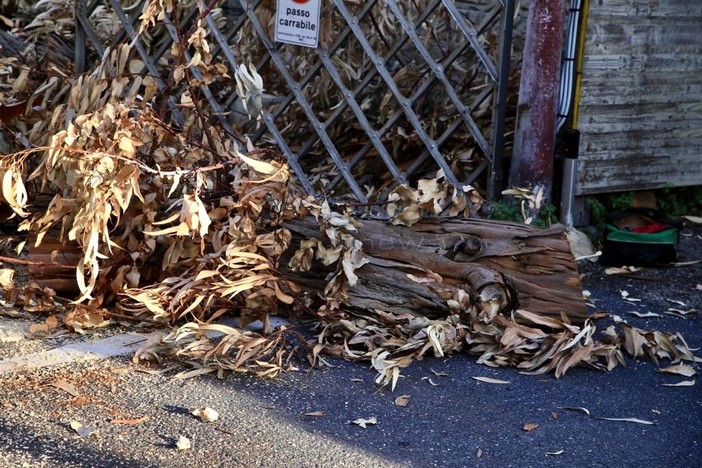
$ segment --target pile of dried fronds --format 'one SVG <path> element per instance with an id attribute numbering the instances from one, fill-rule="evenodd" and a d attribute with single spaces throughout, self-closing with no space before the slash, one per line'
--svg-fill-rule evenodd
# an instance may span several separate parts
<path id="1" fill-rule="evenodd" d="M 1 159 L 2 198 L 22 221 L 18 230 L 33 232 L 35 244 L 50 235 L 78 245 L 82 253 L 75 270 L 80 296 L 59 308 L 52 291 L 35 286 L 13 289 L 10 271 L 0 275 L 6 299 L 59 315 L 65 325 L 77 331 L 115 321 L 179 326 L 160 345 L 140 351 L 138 359 L 172 352 L 199 367 L 189 375 L 229 369 L 273 376 L 290 365 L 289 358 L 300 343 L 313 362 L 321 362 L 324 354 L 370 360 L 379 373 L 379 382 L 395 384 L 401 368 L 430 351 L 439 356 L 461 349 L 480 355 L 479 361 L 491 365 L 516 365 L 534 373 L 554 370 L 557 376 L 579 363 L 610 368 L 622 359 L 622 348 L 633 355 L 645 354 L 652 358 L 694 359 L 685 343 L 675 337 L 628 328 L 621 338 L 608 329 L 602 342 L 593 341 L 594 326 L 589 322 L 582 327 L 516 310 L 514 318 L 497 316 L 493 321 L 477 314 L 468 297 L 459 295 L 448 300 L 454 315 L 438 320 L 378 312 L 370 316 L 353 315 L 341 307 L 345 290 L 356 282 L 356 270 L 366 264 L 362 244 L 353 237 L 360 224 L 348 214 L 334 211 L 325 203 L 303 197 L 275 151 L 252 148 L 245 155 L 224 127 L 209 120 L 210 113 L 196 92 L 200 80 L 231 81 L 222 65 L 212 61 L 206 31 L 200 24 L 174 45 L 175 67 L 164 67 L 162 80 L 185 86 L 176 106 L 184 125 L 174 128 L 163 111 L 169 98 L 158 92 L 156 77 L 136 73 L 143 65 L 126 42 L 106 51 L 99 64 L 76 78 L 40 61 L 38 37 L 27 26 L 16 35 L 18 48 L 29 53 L 0 59 L 2 103 L 24 102 L 36 108 L 1 129 L 14 151 Z M 441 177 L 420 181 L 420 190 L 400 187 L 391 198 L 390 213 L 400 223 L 411 225 L 423 212 L 460 214 L 480 203 L 473 190 L 457 191 Z M 322 299 L 304 292 L 279 274 L 280 263 L 287 252 L 291 267 L 303 272 L 319 262 L 336 268 Z M 295 331 L 269 326 L 269 314 L 293 315 L 307 312 L 320 324 L 316 343 L 309 343 Z M 310 215 L 318 219 L 321 237 L 304 241 L 290 253 L 292 237 L 283 222 Z M 162 26 L 160 18 L 172 14 L 172 1 L 148 3 L 141 21 L 143 38 L 154 37 Z M 255 107 L 263 83 L 254 68 L 236 70 L 239 91 L 250 109 Z M 43 1 L 34 6 L 59 14 L 62 2 Z M 263 321 L 263 334 L 246 331 L 243 326 L 255 320 Z M 239 327 L 226 326 L 216 321 L 231 315 L 239 317 Z"/>
<path id="2" fill-rule="evenodd" d="M 143 5 L 146 28 L 141 30 L 140 45 L 159 67 L 163 88 L 153 107 L 158 116 L 168 121 L 169 107 L 187 106 L 194 98 L 213 120 L 227 123 L 225 131 L 242 141 L 248 134 L 257 146 L 272 143 L 274 138 L 259 121 L 262 108 L 273 113 L 280 134 L 292 151 L 299 154 L 299 162 L 316 190 L 324 194 L 329 182 L 341 178 L 338 168 L 320 141 L 313 144 L 316 133 L 314 124 L 296 100 L 288 101 L 291 90 L 238 1 L 219 0 L 215 2 L 135 0 L 122 3 L 126 13 L 136 13 Z M 385 65 L 403 96 L 410 97 L 420 89 L 427 87 L 412 105 L 426 133 L 435 141 L 461 120 L 444 86 L 437 79 L 429 80 L 433 73 L 406 35 L 400 23 L 386 3 L 344 2 L 354 16 L 369 7 L 372 11 L 358 24 L 377 56 L 392 56 Z M 478 99 L 490 86 L 490 78 L 471 47 L 465 47 L 463 35 L 449 14 L 441 7 L 426 15 L 436 4 L 427 0 L 398 0 L 398 5 L 408 22 L 418 22 L 415 32 L 437 62 L 442 63 L 443 75 L 466 106 L 481 101 L 471 115 L 486 136 L 491 125 L 491 98 Z M 345 88 L 354 91 L 366 76 L 374 76 L 355 95 L 355 99 L 399 169 L 404 172 L 415 163 L 426 147 L 412 125 L 402 116 L 392 123 L 388 119 L 407 103 L 398 102 L 352 33 L 330 57 Z M 322 123 L 339 108 L 346 109 L 334 123 L 325 124 L 325 129 L 344 161 L 349 163 L 368 142 L 369 137 L 346 102 L 346 90 L 338 86 L 313 49 L 277 43 L 278 51 L 291 78 L 300 83 L 309 72 L 314 75 L 310 83 L 299 90 L 309 103 L 317 119 Z M 44 0 L 19 10 L 16 25 L 39 60 L 50 62 L 45 71 L 56 78 L 71 75 L 70 64 L 73 27 L 74 0 Z M 455 174 L 462 180 L 484 164 L 483 156 L 464 124 L 459 126 L 441 147 L 442 154 Z M 371 200 L 393 189 L 394 180 L 376 150 L 371 150 L 354 165 L 352 173 Z M 256 86 L 237 94 L 237 79 L 221 47 L 214 38 L 210 22 L 204 20 L 203 11 L 208 11 L 217 28 L 228 37 L 234 37 L 229 46 L 239 64 L 253 64 L 266 80 L 266 91 Z M 118 17 L 110 8 L 100 5 L 90 14 L 90 21 L 104 47 L 115 43 L 115 39 L 127 39 Z M 335 7 L 323 5 L 320 45 L 327 48 L 338 39 L 347 24 Z M 476 28 L 493 15 L 496 3 L 492 0 L 456 3 L 469 24 Z M 267 0 L 254 5 L 255 13 L 269 37 L 273 36 L 275 2 Z M 497 25 L 493 26 L 475 38 L 486 52 L 494 56 L 497 48 Z M 145 74 L 145 81 L 151 82 L 157 77 L 146 74 L 145 62 L 135 52 L 128 66 L 128 72 Z M 432 177 L 437 168 L 431 157 L 414 170 L 412 178 Z M 164 20 L 181 32 L 175 41 Z M 511 83 L 515 95 L 519 68 L 515 67 Z M 343 196 L 348 187 L 341 183 L 333 195 Z M 163 72 L 168 66 L 176 69 L 167 80 Z M 211 106 L 213 100 L 222 105 L 220 110 Z M 87 59 L 101 60 L 93 52 Z M 514 51 L 515 61 L 519 59 L 519 48 Z M 250 121 L 247 113 L 257 117 Z"/>

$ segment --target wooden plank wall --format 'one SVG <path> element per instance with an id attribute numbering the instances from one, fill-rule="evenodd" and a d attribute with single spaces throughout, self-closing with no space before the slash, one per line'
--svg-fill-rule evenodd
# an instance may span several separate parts
<path id="1" fill-rule="evenodd" d="M 581 195 L 626 190 L 656 188 L 671 184 L 675 186 L 702 185 L 702 0 L 590 0 L 583 70 L 582 92 L 578 117 L 578 127 L 581 131 L 580 160 L 577 194 Z"/>

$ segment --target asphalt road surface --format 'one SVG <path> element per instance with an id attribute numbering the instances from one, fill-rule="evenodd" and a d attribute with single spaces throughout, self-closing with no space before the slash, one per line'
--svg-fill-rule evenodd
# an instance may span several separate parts
<path id="1" fill-rule="evenodd" d="M 336 367 L 319 370 L 302 369 L 270 381 L 231 373 L 222 380 L 206 377 L 175 381 L 172 373 L 146 373 L 169 365 L 149 368 L 132 364 L 130 356 L 115 356 L 94 360 L 80 358 L 61 364 L 2 372 L 2 361 L 106 336 L 95 337 L 65 336 L 55 340 L 7 342 L 0 344 L 0 467 L 175 467 L 302 466 L 354 467 L 373 466 L 503 467 L 580 466 L 585 467 L 702 466 L 702 383 L 682 388 L 661 385 L 696 379 L 658 373 L 654 363 L 629 359 L 627 365 L 606 373 L 578 367 L 561 378 L 522 375 L 514 368 L 493 369 L 476 363 L 474 358 L 461 354 L 444 359 L 428 358 L 405 369 L 394 393 L 374 385 L 375 372 L 366 364 L 331 360 Z M 691 348 L 701 348 L 702 263 L 644 271 L 642 279 L 606 276 L 599 265 L 584 264 L 585 288 L 591 292 L 595 309 L 608 311 L 641 328 L 681 332 Z M 702 238 L 698 232 L 685 231 L 681 240 L 681 261 L 702 259 Z M 219 413 L 219 420 L 208 423 L 190 413 L 198 407 L 211 407 Z M 671 308 L 699 311 L 684 318 L 664 313 Z M 504 386 L 477 381 L 477 375 L 509 381 Z M 182 435 L 190 441 L 191 449 L 178 451 L 177 442 Z M 661 317 L 637 318 L 630 311 L 659 313 Z M 377 420 L 364 428 L 351 422 L 360 418 Z M 653 424 L 608 420 L 600 418 L 633 418 Z M 407 406 L 395 405 L 397 396 L 409 395 Z M 641 302 L 623 300 L 622 290 Z M 83 431 L 93 433 L 81 437 L 71 424 Z M 6 317 L 0 324 L 14 322 Z"/>

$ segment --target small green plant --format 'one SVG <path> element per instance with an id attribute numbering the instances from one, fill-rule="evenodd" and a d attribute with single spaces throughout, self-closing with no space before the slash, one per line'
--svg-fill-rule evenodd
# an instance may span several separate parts
<path id="1" fill-rule="evenodd" d="M 667 186 L 654 192 L 658 209 L 666 216 L 672 218 L 687 215 L 701 216 L 702 212 L 702 186 L 678 187 Z M 587 207 L 591 217 L 591 224 L 596 227 L 603 228 L 606 222 L 606 213 L 626 210 L 632 206 L 632 192 L 621 192 L 617 193 L 593 196 L 587 199 Z"/>
<path id="2" fill-rule="evenodd" d="M 588 211 L 590 215 L 590 223 L 599 229 L 603 229 L 606 223 L 606 215 L 608 210 L 604 203 L 599 199 L 595 197 L 589 197 L 586 201 L 586 206 Z"/>
<path id="3" fill-rule="evenodd" d="M 488 204 L 486 217 L 489 219 L 522 223 L 525 221 L 523 217 L 519 201 L 512 202 L 501 200 L 503 201 L 493 201 Z M 558 222 L 557 214 L 558 210 L 554 205 L 549 203 L 542 207 L 537 217 L 531 224 L 540 227 L 549 227 L 553 224 Z"/>
<path id="4" fill-rule="evenodd" d="M 702 186 L 680 187 L 676 187 L 667 186 L 656 192 L 656 196 L 659 209 L 667 215 L 671 217 L 675 217 L 687 215 L 694 215 L 698 216 L 702 215 Z"/>

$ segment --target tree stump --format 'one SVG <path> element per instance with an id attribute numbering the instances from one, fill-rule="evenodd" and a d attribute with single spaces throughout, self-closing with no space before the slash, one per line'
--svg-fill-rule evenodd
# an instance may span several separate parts
<path id="1" fill-rule="evenodd" d="M 519 308 L 544 315 L 557 316 L 564 314 L 575 323 L 584 321 L 588 314 L 583 297 L 578 269 L 562 226 L 545 229 L 514 223 L 486 220 L 467 219 L 463 220 L 424 220 L 410 227 L 392 225 L 385 221 L 361 220 L 363 225 L 353 236 L 363 243 L 363 251 L 370 261 L 355 272 L 359 279 L 356 285 L 349 288 L 341 299 L 346 307 L 372 313 L 379 310 L 399 314 L 406 313 L 434 318 L 456 313 L 456 307 L 476 306 L 484 321 L 491 321 L 497 313 L 508 313 Z M 331 269 L 315 266 L 310 271 L 298 272 L 283 269 L 284 275 L 307 289 L 323 292 Z M 317 223 L 312 217 L 303 220 L 286 223 L 286 227 L 293 233 L 294 247 L 302 240 L 321 236 Z"/>

